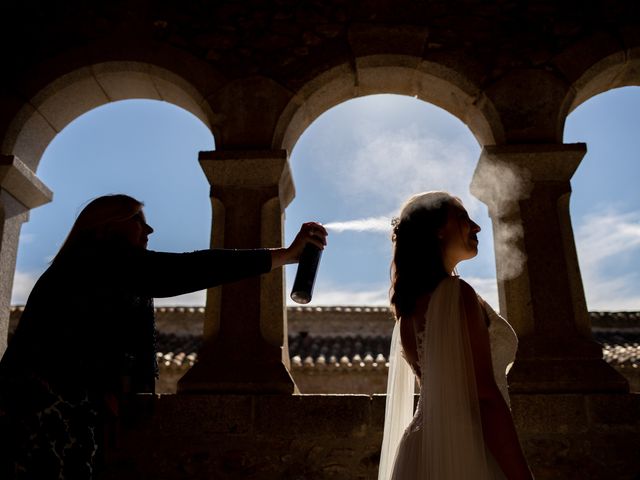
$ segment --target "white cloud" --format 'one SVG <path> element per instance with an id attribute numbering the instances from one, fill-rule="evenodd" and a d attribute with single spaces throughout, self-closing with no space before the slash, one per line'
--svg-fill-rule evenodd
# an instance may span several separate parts
<path id="1" fill-rule="evenodd" d="M 640 212 L 632 212 L 622 213 L 610 208 L 604 211 L 586 216 L 576 230 L 576 245 L 580 261 L 581 271 L 589 310 L 640 310 L 640 276 L 635 270 L 629 273 L 624 272 L 617 274 L 604 270 L 613 263 L 623 263 L 630 254 L 640 249 Z"/>
<path id="2" fill-rule="evenodd" d="M 499 311 L 499 301 L 498 296 L 497 281 L 495 278 L 475 277 L 464 277 L 465 281 L 470 284 L 483 299 L 492 306 L 494 310 Z"/>
<path id="3" fill-rule="evenodd" d="M 638 287 L 640 280 L 636 274 L 630 274 L 613 278 L 593 277 L 583 275 L 588 306 L 589 311 L 636 311 L 640 310 L 640 294 Z"/>
<path id="4" fill-rule="evenodd" d="M 369 125 L 362 125 L 357 132 L 358 145 L 355 155 L 350 154 L 341 159 L 337 166 L 334 159 L 326 159 L 331 163 L 324 170 L 332 173 L 332 177 L 340 180 L 338 186 L 344 194 L 370 202 L 375 199 L 376 204 L 385 209 L 398 209 L 407 198 L 416 193 L 429 190 L 446 190 L 461 197 L 463 201 L 470 209 L 475 210 L 480 204 L 469 192 L 469 184 L 479 155 L 464 141 L 448 143 L 434 136 L 427 136 L 414 127 L 399 131 L 378 130 Z"/>
<path id="5" fill-rule="evenodd" d="M 575 236 L 584 287 L 589 311 L 611 311 L 640 310 L 640 276 L 633 267 L 631 272 L 614 274 L 607 268 L 613 263 L 623 264 L 629 255 L 640 250 L 640 212 L 629 212 L 623 213 L 610 208 L 603 211 L 586 216 L 581 224 L 577 226 Z M 464 277 L 481 296 L 497 310 L 499 306 L 496 278 Z"/>
<path id="6" fill-rule="evenodd" d="M 356 287 L 351 288 L 327 287 L 320 285 L 315 288 L 313 299 L 309 306 L 388 306 L 388 286 L 382 286 L 378 288 L 367 288 L 359 289 Z M 204 306 L 206 302 L 206 291 L 201 291 L 174 297 L 153 299 L 156 307 L 163 306 Z M 287 296 L 287 305 L 292 306 L 298 305 Z"/>
<path id="7" fill-rule="evenodd" d="M 315 286 L 312 301 L 309 306 L 389 306 L 388 291 L 389 285 L 366 285 L 362 286 L 356 285 L 341 285 L 325 282 L 321 282 Z M 287 298 L 287 304 L 291 306 L 297 305 Z"/>
<path id="8" fill-rule="evenodd" d="M 16 270 L 15 272 L 12 290 L 11 303 L 13 305 L 24 305 L 32 289 L 40 274 Z"/>
<path id="9" fill-rule="evenodd" d="M 586 216 L 583 223 L 577 228 L 576 241 L 579 247 L 583 265 L 599 266 L 606 260 L 618 255 L 632 251 L 640 247 L 640 212 L 621 213 L 611 210 Z"/>
<path id="10" fill-rule="evenodd" d="M 311 306 L 389 306 L 389 285 L 339 286 L 335 284 L 321 283 L 315 289 Z M 482 297 L 498 311 L 498 301 L 497 284 L 495 278 L 470 277 L 465 277 L 465 279 L 477 292 Z M 297 305 L 289 300 L 287 305 Z"/>
<path id="11" fill-rule="evenodd" d="M 194 292 L 173 297 L 159 298 L 154 298 L 154 304 L 156 307 L 163 306 L 204 306 L 206 302 L 206 290 L 202 290 L 200 291 Z"/>

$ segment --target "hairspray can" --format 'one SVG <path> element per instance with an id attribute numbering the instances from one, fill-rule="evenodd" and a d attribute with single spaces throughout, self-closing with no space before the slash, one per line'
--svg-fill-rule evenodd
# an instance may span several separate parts
<path id="1" fill-rule="evenodd" d="M 292 300 L 300 304 L 306 304 L 311 301 L 313 289 L 318 267 L 322 253 L 321 249 L 311 243 L 307 243 L 302 252 L 300 258 L 297 271 L 292 290 L 291 295 Z"/>

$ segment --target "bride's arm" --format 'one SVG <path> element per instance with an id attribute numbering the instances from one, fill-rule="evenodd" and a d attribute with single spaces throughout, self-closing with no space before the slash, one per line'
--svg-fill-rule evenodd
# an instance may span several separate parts
<path id="1" fill-rule="evenodd" d="M 528 479 L 533 478 L 521 448 L 510 411 L 495 381 L 492 365 L 489 336 L 487 326 L 483 319 L 476 293 L 468 284 L 461 282 L 461 290 L 471 346 L 483 431 L 484 440 L 506 477 L 511 480 Z"/>

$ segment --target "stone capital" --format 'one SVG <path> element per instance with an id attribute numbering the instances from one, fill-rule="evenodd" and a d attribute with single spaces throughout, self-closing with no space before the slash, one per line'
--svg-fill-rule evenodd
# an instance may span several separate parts
<path id="1" fill-rule="evenodd" d="M 40 180 L 37 177 L 34 172 L 15 156 L 9 155 L 0 155 L 0 188 L 9 194 L 29 210 L 47 203 L 52 200 L 53 194 L 49 188 Z"/>
<path id="2" fill-rule="evenodd" d="M 573 144 L 538 144 L 494 145 L 484 147 L 474 173 L 470 187 L 471 193 L 477 198 L 486 204 L 492 217 L 507 215 L 517 208 L 518 202 L 529 197 L 533 189 L 545 185 L 552 185 L 560 192 L 570 192 L 570 181 L 586 152 L 586 146 L 583 142 Z"/>
<path id="3" fill-rule="evenodd" d="M 212 197 L 216 197 L 216 190 L 230 188 L 237 188 L 256 189 L 272 187 L 277 187 L 282 210 L 292 201 L 295 195 L 295 190 L 287 157 L 287 150 L 223 150 L 221 151 L 212 151 L 200 152 L 199 157 L 200 164 L 212 187 Z"/>

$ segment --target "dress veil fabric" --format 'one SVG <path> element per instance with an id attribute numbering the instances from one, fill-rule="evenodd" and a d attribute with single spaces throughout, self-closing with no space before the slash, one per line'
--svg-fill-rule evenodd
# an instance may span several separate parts
<path id="1" fill-rule="evenodd" d="M 460 278 L 451 277 L 442 281 L 432 295 L 425 319 L 424 333 L 417 338 L 419 360 L 422 373 L 422 385 L 418 405 L 411 421 L 406 421 L 406 414 L 399 409 L 413 409 L 406 400 L 398 401 L 413 393 L 407 384 L 414 382 L 406 379 L 399 381 L 394 377 L 409 368 L 406 361 L 400 357 L 400 335 L 394 331 L 388 385 L 384 436 L 378 480 L 385 480 L 454 480 L 471 479 L 484 480 L 503 479 L 504 475 L 486 447 L 484 442 L 471 348 L 460 288 Z M 487 313 L 496 326 L 490 327 L 490 338 L 497 331 L 502 342 L 506 338 L 512 345 L 516 340 L 513 331 L 504 320 L 492 311 Z M 494 361 L 494 371 L 503 377 L 511 358 Z M 516 352 L 514 347 L 503 350 L 511 356 Z"/>
<path id="2" fill-rule="evenodd" d="M 393 330 L 389 361 L 388 381 L 385 414 L 384 435 L 381 452 L 378 476 L 379 480 L 386 480 L 390 478 L 398 445 L 406 429 L 410 424 L 413 417 L 413 413 L 415 386 L 415 376 L 409 365 L 402 356 L 402 350 L 400 336 L 400 322 L 396 322 Z"/>

